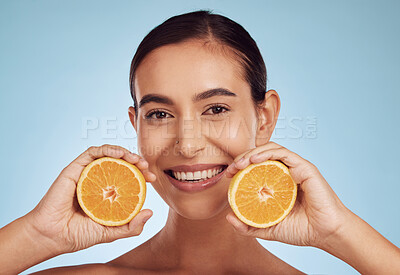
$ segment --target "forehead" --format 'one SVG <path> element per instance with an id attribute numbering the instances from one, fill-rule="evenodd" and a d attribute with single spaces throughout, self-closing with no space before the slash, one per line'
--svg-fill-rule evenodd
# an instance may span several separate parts
<path id="1" fill-rule="evenodd" d="M 248 83 L 244 80 L 242 67 L 237 56 L 232 51 L 225 47 L 206 44 L 202 41 L 191 41 L 163 46 L 154 50 L 145 57 L 136 71 L 134 84 L 137 98 L 139 99 L 144 95 L 148 93 L 178 93 L 182 95 L 193 93 L 218 87 L 226 88 L 232 90 L 238 90 L 249 89 Z"/>

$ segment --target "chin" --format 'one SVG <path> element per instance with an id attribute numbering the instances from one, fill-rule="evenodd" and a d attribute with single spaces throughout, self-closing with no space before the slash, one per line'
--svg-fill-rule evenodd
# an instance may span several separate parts
<path id="1" fill-rule="evenodd" d="M 204 203 L 205 202 L 188 202 L 186 203 L 180 202 L 179 205 L 175 205 L 171 208 L 178 214 L 183 217 L 187 219 L 194 220 L 205 220 L 213 218 L 224 212 L 229 205 L 228 200 L 225 201 L 212 203 L 208 202 Z"/>

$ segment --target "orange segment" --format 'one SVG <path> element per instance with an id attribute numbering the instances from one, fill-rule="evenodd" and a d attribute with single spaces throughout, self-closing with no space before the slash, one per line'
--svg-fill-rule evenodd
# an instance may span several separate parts
<path id="1" fill-rule="evenodd" d="M 232 179 L 229 187 L 228 198 L 231 207 L 236 216 L 243 222 L 251 226 L 261 228 L 269 227 L 278 223 L 284 219 L 289 213 L 293 207 L 297 196 L 297 185 L 293 180 L 287 167 L 279 161 L 268 160 L 264 162 L 256 164 L 252 164 L 238 172 Z"/>
<path id="2" fill-rule="evenodd" d="M 109 226 L 119 226 L 127 223 L 133 219 L 141 209 L 144 203 L 146 192 L 146 183 L 143 175 L 137 167 L 121 159 L 116 159 L 108 157 L 104 157 L 91 162 L 83 171 L 77 185 L 77 195 L 78 201 L 83 211 L 93 220 L 101 224 Z"/>

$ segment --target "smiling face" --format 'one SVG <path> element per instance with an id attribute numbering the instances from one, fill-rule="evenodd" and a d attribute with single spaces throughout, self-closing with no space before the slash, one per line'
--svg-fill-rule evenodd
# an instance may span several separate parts
<path id="1" fill-rule="evenodd" d="M 132 106 L 129 110 L 130 118 L 137 133 L 139 152 L 149 163 L 149 170 L 157 176 L 157 180 L 151 184 L 169 206 L 179 214 L 190 219 L 206 219 L 216 215 L 229 206 L 227 198 L 227 193 L 230 180 L 224 176 L 224 169 L 240 154 L 256 146 L 256 137 L 261 134 L 267 143 L 273 130 L 260 128 L 251 95 L 251 88 L 244 79 L 242 69 L 232 52 L 215 47 L 211 48 L 202 41 L 191 40 L 187 42 L 163 46 L 149 53 L 137 68 L 134 81 L 138 111 L 136 115 Z M 276 123 L 272 123 L 270 127 L 274 127 Z"/>

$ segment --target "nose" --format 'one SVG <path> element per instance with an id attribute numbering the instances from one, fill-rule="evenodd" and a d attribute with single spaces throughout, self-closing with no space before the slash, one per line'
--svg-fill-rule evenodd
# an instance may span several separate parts
<path id="1" fill-rule="evenodd" d="M 201 127 L 201 123 L 200 119 L 196 119 L 191 117 L 182 118 L 179 122 L 179 126 L 177 130 L 178 132 L 177 139 L 173 142 L 175 142 L 175 148 L 178 154 L 187 158 L 192 158 L 199 154 L 205 147 L 205 138 L 202 132 Z"/>

